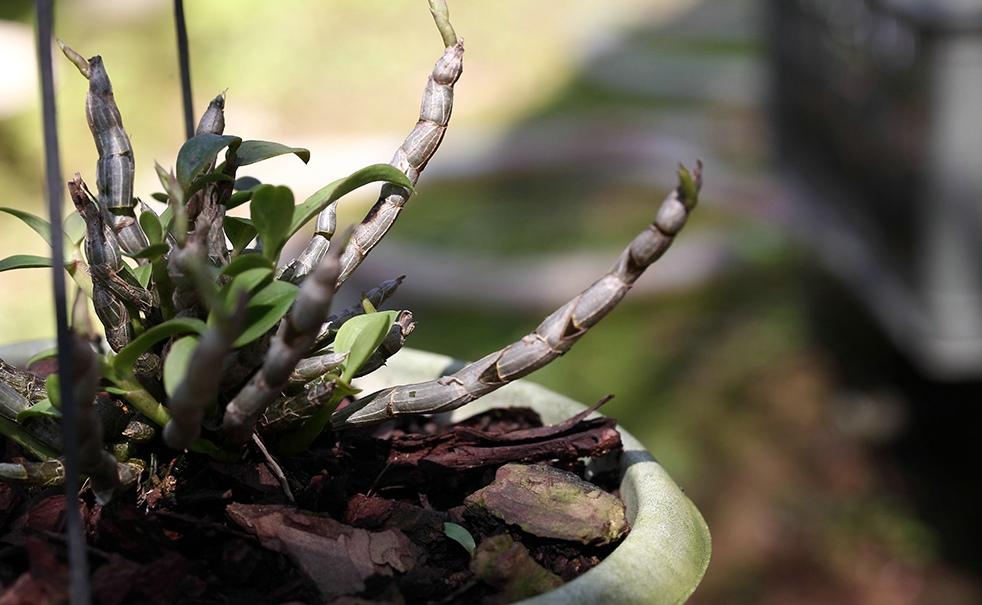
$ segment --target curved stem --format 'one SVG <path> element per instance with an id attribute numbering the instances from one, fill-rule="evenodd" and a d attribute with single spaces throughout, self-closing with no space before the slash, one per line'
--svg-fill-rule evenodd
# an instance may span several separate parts
<path id="1" fill-rule="evenodd" d="M 691 210 L 695 207 L 700 186 L 702 162 L 692 174 L 682 166 L 679 171 L 679 185 L 662 203 L 652 224 L 634 238 L 609 271 L 585 290 L 543 320 L 535 330 L 521 339 L 470 364 L 450 375 L 422 383 L 396 386 L 374 393 L 335 413 L 332 419 L 335 429 L 379 422 L 401 415 L 443 412 L 458 408 L 485 395 L 546 365 L 567 351 L 593 326 L 609 313 L 623 298 L 645 269 L 661 257 L 684 226 Z"/>
<path id="2" fill-rule="evenodd" d="M 451 47 L 457 44 L 458 39 L 453 27 L 449 20 L 449 12 L 446 0 L 429 0 L 429 8 L 446 47 Z"/>

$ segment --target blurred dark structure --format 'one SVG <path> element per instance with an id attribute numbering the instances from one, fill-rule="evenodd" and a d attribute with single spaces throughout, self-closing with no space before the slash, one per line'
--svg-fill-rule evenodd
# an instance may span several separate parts
<path id="1" fill-rule="evenodd" d="M 774 79 L 773 97 L 782 171 L 791 185 L 799 233 L 814 246 L 826 266 L 854 290 L 891 338 L 924 374 L 944 381 L 982 378 L 982 47 L 982 3 L 978 0 L 772 0 L 769 7 Z"/>

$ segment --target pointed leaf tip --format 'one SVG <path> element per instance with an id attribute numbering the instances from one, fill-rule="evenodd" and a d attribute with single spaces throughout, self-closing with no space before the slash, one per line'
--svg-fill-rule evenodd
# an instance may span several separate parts
<path id="1" fill-rule="evenodd" d="M 220 135 L 208 133 L 203 133 L 188 139 L 182 146 L 178 154 L 176 165 L 176 177 L 181 186 L 185 191 L 189 188 L 193 179 L 206 170 L 214 163 L 219 152 L 226 147 L 234 149 L 242 142 L 242 138 L 231 135 Z"/>
<path id="2" fill-rule="evenodd" d="M 34 255 L 14 255 L 0 260 L 0 272 L 18 269 L 33 268 L 44 268 L 53 267 L 52 259 Z"/>
<path id="3" fill-rule="evenodd" d="M 414 189 L 411 181 L 403 172 L 389 164 L 374 164 L 358 170 L 346 177 L 337 180 L 320 189 L 294 208 L 292 222 L 290 228 L 289 235 L 293 234 L 325 208 L 345 195 L 364 185 L 374 182 L 386 182 L 403 187 L 413 193 Z"/>
<path id="4" fill-rule="evenodd" d="M 350 381 L 361 367 L 382 342 L 394 323 L 399 312 L 393 311 L 385 311 L 358 315 L 344 322 L 339 329 L 334 342 L 334 352 L 343 354 L 347 353 L 348 357 L 345 362 L 341 380 L 346 383 Z"/>
<path id="5" fill-rule="evenodd" d="M 690 210 L 696 206 L 698 199 L 699 188 L 701 183 L 698 177 L 698 170 L 695 178 L 686 166 L 679 164 L 678 173 L 679 183 L 677 191 L 684 205 Z"/>
<path id="6" fill-rule="evenodd" d="M 291 190 L 284 186 L 260 185 L 254 190 L 250 208 L 251 218 L 256 231 L 262 240 L 264 256 L 274 261 L 278 258 L 280 250 L 291 234 L 290 230 L 294 211 L 294 198 Z"/>
<path id="7" fill-rule="evenodd" d="M 244 166 L 252 164 L 275 157 L 288 154 L 294 154 L 306 164 L 310 159 L 310 150 L 298 147 L 292 147 L 276 142 L 256 140 L 246 140 L 241 143 L 236 151 L 236 166 Z"/>
<path id="8" fill-rule="evenodd" d="M 461 545 L 472 557 L 476 548 L 476 543 L 472 534 L 465 528 L 458 524 L 450 522 L 444 522 L 444 533 L 447 537 Z"/>

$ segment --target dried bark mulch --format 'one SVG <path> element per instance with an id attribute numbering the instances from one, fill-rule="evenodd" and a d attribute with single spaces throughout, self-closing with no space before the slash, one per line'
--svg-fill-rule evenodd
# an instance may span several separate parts
<path id="1" fill-rule="evenodd" d="M 258 452 L 236 463 L 221 463 L 190 453 L 164 460 L 163 447 L 152 447 L 159 456 L 135 492 L 124 493 L 105 506 L 96 505 L 86 489 L 78 500 L 88 539 L 94 602 L 109 605 L 128 603 L 504 603 L 549 590 L 589 570 L 614 549 L 628 530 L 616 491 L 617 471 L 590 472 L 583 461 L 585 457 L 617 459 L 622 447 L 613 419 L 577 417 L 545 427 L 536 413 L 526 408 L 507 408 L 481 414 L 454 425 L 441 426 L 427 419 L 406 419 L 379 429 L 327 433 L 304 455 L 279 461 L 297 501 L 289 502 L 279 482 Z M 0 605 L 65 603 L 68 572 L 63 534 L 65 502 L 57 488 L 39 489 L 0 483 Z M 22 455 L 14 444 L 7 444 L 4 461 Z M 473 546 L 447 536 L 472 536 Z M 616 463 L 596 466 L 616 469 Z"/>

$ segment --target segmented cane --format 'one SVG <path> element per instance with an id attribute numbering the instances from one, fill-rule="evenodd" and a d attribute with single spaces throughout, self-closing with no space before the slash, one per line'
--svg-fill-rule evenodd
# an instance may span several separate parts
<path id="1" fill-rule="evenodd" d="M 296 387 L 305 384 L 304 390 L 300 393 L 282 397 L 273 402 L 264 412 L 258 424 L 258 430 L 264 434 L 276 433 L 299 429 L 302 424 L 315 416 L 320 409 L 329 403 L 335 388 L 336 374 L 328 374 L 343 363 L 346 355 L 330 353 L 318 357 L 302 360 L 291 375 L 290 386 Z M 383 341 L 356 373 L 355 377 L 364 376 L 382 367 L 389 359 L 402 348 L 415 326 L 410 311 L 401 311 Z"/>
<path id="2" fill-rule="evenodd" d="M 291 374 L 288 382 L 290 386 L 300 386 L 309 382 L 331 371 L 339 368 L 343 363 L 348 355 L 331 352 L 306 358 L 299 361 Z"/>
<path id="3" fill-rule="evenodd" d="M 232 443 L 243 443 L 249 439 L 260 416 L 288 384 L 289 378 L 297 364 L 309 351 L 315 340 L 319 329 L 327 317 L 340 268 L 339 255 L 332 252 L 324 257 L 309 279 L 305 280 L 289 313 L 284 319 L 272 341 L 261 368 L 227 405 L 223 421 L 223 432 Z"/>
<path id="4" fill-rule="evenodd" d="M 65 55 L 90 82 L 86 100 L 86 118 L 98 153 L 97 170 L 97 186 L 100 204 L 110 214 L 110 221 L 124 251 L 132 256 L 149 246 L 147 238 L 135 217 L 133 193 L 135 162 L 131 143 L 122 123 L 122 118 L 114 97 L 111 82 L 101 57 L 97 55 L 87 60 L 59 40 L 59 45 Z"/>
<path id="5" fill-rule="evenodd" d="M 423 93 L 418 122 L 397 151 L 390 163 L 404 173 L 414 185 L 441 143 L 450 120 L 453 102 L 453 89 L 463 70 L 463 40 L 447 48 L 435 65 Z M 343 283 L 356 269 L 392 226 L 411 195 L 410 191 L 397 185 L 387 184 L 382 186 L 380 197 L 362 221 L 354 229 L 342 258 L 338 284 Z M 281 278 L 296 283 L 301 282 L 328 250 L 336 225 L 336 201 L 323 210 L 318 216 L 314 235 L 304 250 L 283 271 Z"/>
<path id="6" fill-rule="evenodd" d="M 520 340 L 473 363 L 450 375 L 422 383 L 392 387 L 372 394 L 335 413 L 332 418 L 333 426 L 340 428 L 380 422 L 398 415 L 443 412 L 458 408 L 542 367 L 567 351 L 594 325 L 615 307 L 647 267 L 663 255 L 685 224 L 689 213 L 695 207 L 701 183 L 702 166 L 700 162 L 693 174 L 680 167 L 680 184 L 662 204 L 653 223 L 629 244 L 610 271 L 573 299 L 551 314 L 531 333 Z"/>
<path id="7" fill-rule="evenodd" d="M 215 406 L 218 397 L 221 374 L 214 369 L 220 367 L 225 357 L 232 349 L 234 341 L 239 335 L 245 314 L 245 299 L 242 299 L 234 313 L 218 318 L 217 323 L 202 335 L 191 357 L 186 375 L 174 392 L 168 403 L 171 418 L 163 432 L 164 442 L 173 449 L 182 450 L 188 448 L 201 434 L 203 420 L 207 411 Z"/>
<path id="8" fill-rule="evenodd" d="M 114 351 L 118 351 L 133 339 L 133 328 L 129 311 L 123 301 L 109 285 L 122 269 L 122 259 L 120 255 L 118 242 L 115 232 L 106 224 L 103 213 L 87 193 L 79 175 L 68 183 L 69 192 L 76 209 L 86 224 L 85 251 L 93 281 L 93 301 L 96 314 L 104 327 L 107 342 Z"/>
<path id="9" fill-rule="evenodd" d="M 195 130 L 195 135 L 198 135 L 207 133 L 220 135 L 224 132 L 225 122 L 224 112 L 226 91 L 224 91 L 211 100 L 206 110 L 200 119 Z"/>
<path id="10" fill-rule="evenodd" d="M 300 394 L 279 398 L 267 407 L 260 418 L 258 425 L 258 431 L 264 435 L 296 430 L 315 415 L 319 409 L 330 402 L 335 388 L 335 382 L 327 378 L 313 379 Z"/>

